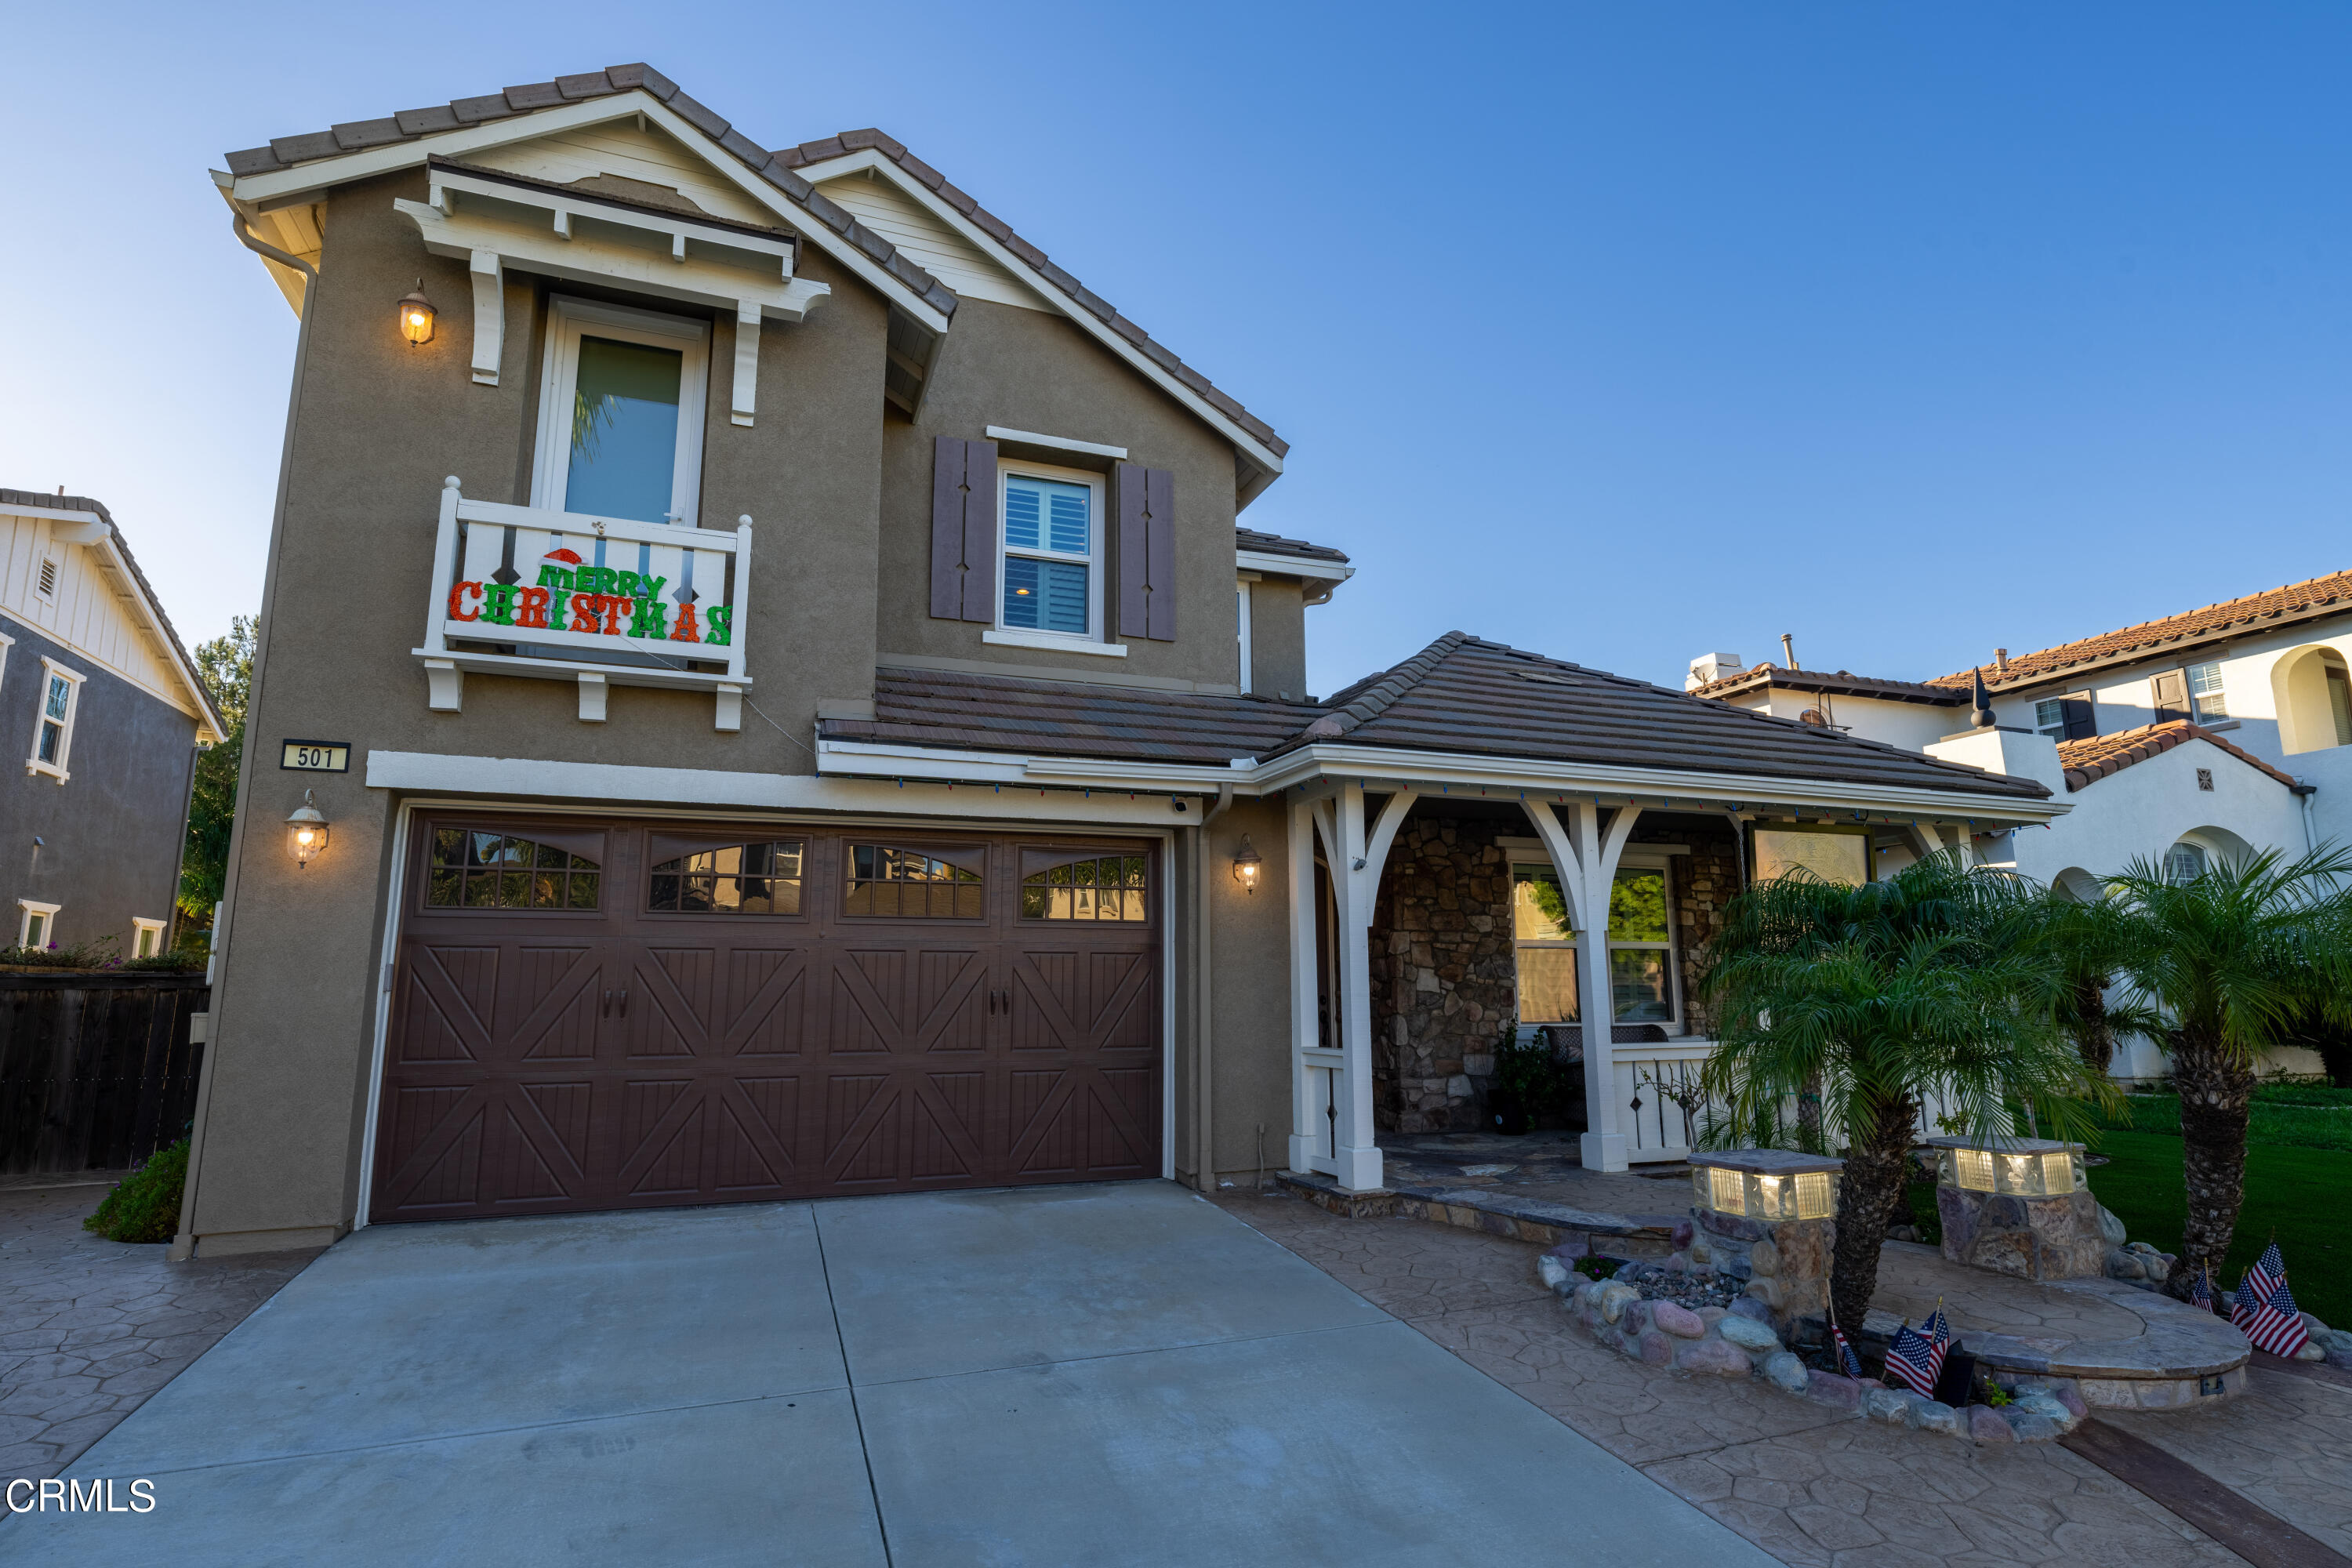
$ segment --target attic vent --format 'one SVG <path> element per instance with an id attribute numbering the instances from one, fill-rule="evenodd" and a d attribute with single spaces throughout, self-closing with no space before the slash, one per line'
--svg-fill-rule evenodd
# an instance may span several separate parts
<path id="1" fill-rule="evenodd" d="M 2213 792 L 2214 786 L 2212 771 L 2209 768 L 2200 768 L 2195 771 L 2198 789 L 2202 792 Z"/>
<path id="2" fill-rule="evenodd" d="M 58 567 L 55 559 L 44 559 L 40 564 L 38 577 L 38 593 L 43 596 L 53 596 L 57 587 Z"/>

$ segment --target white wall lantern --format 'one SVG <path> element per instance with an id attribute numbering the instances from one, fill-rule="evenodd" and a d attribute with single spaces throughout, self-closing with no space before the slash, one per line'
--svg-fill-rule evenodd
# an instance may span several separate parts
<path id="1" fill-rule="evenodd" d="M 420 277 L 416 289 L 398 301 L 396 309 L 399 329 L 404 340 L 413 346 L 422 345 L 433 338 L 436 311 L 430 300 L 422 292 L 422 280 Z"/>
<path id="2" fill-rule="evenodd" d="M 1233 859 L 1233 874 L 1247 893 L 1254 893 L 1258 883 L 1263 867 L 1263 856 L 1254 848 L 1248 836 L 1244 833 L 1238 850 Z"/>
<path id="3" fill-rule="evenodd" d="M 304 803 L 287 818 L 287 848 L 299 868 L 307 868 L 308 864 L 325 851 L 329 841 L 331 824 L 314 805 L 311 791 L 306 789 Z"/>

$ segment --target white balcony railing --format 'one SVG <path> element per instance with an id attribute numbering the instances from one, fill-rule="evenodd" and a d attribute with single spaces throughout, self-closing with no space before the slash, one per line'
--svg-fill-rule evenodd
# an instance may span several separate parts
<path id="1" fill-rule="evenodd" d="M 466 499 L 453 477 L 442 492 L 425 642 L 414 651 L 428 671 L 431 707 L 454 712 L 462 707 L 463 677 L 468 672 L 572 680 L 579 684 L 582 719 L 603 720 L 604 690 L 611 685 L 703 689 L 717 695 L 719 729 L 738 730 L 742 690 L 749 686 L 740 607 L 750 566 L 751 520 L 745 516 L 731 531 L 534 509 Z"/>

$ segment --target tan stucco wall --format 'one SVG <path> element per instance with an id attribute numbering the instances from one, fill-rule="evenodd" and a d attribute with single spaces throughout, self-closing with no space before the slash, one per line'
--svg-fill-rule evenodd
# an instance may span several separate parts
<path id="1" fill-rule="evenodd" d="M 1080 678 L 1146 677 L 1234 685 L 1234 458 L 1231 445 L 1065 319 L 1019 308 L 967 299 L 960 306 L 931 376 L 919 423 L 891 418 L 886 438 L 878 652 L 971 659 L 1067 671 Z M 1115 514 L 1107 518 L 1106 621 L 1112 639 L 1128 646 L 1125 658 L 982 644 L 981 623 L 931 619 L 929 613 L 934 437 L 982 438 L 991 426 L 1126 447 L 1132 462 L 1172 471 L 1178 520 L 1178 637 L 1170 643 L 1118 635 Z M 1106 511 L 1116 505 L 1107 489 Z"/>
<path id="2" fill-rule="evenodd" d="M 1250 690 L 1256 694 L 1298 700 L 1309 695 L 1306 684 L 1306 615 L 1303 587 L 1298 580 L 1269 578 L 1251 584 L 1252 649 Z"/>
<path id="3" fill-rule="evenodd" d="M 1204 830 L 1212 920 L 1212 1134 L 1215 1172 L 1226 1180 L 1255 1180 L 1260 1157 L 1259 1127 L 1263 1124 L 1265 1170 L 1269 1173 L 1286 1167 L 1291 1110 L 1289 955 L 1286 813 L 1279 801 L 1239 800 Z M 1265 861 L 1256 892 L 1245 893 L 1231 875 L 1232 861 L 1245 834 Z"/>

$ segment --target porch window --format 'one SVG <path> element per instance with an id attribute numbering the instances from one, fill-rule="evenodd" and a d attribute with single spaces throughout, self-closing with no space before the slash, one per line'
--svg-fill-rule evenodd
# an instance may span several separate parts
<path id="1" fill-rule="evenodd" d="M 1001 625 L 1004 630 L 1037 632 L 1091 641 L 1099 636 L 1098 596 L 1100 479 L 1084 472 L 1006 468 L 1002 472 L 1003 553 Z"/>
<path id="2" fill-rule="evenodd" d="M 546 509 L 651 522 L 696 521 L 708 330 L 704 322 L 559 297 L 551 302 L 533 505 Z"/>
<path id="3" fill-rule="evenodd" d="M 1671 1022 L 1675 1016 L 1671 918 L 1667 908 L 1669 881 L 1665 868 L 1621 868 L 1612 885 L 1607 940 L 1614 1022 Z M 1520 865 L 1513 867 L 1513 922 L 1519 1020 L 1530 1023 L 1580 1022 L 1578 937 L 1556 875 L 1549 866 Z"/>

